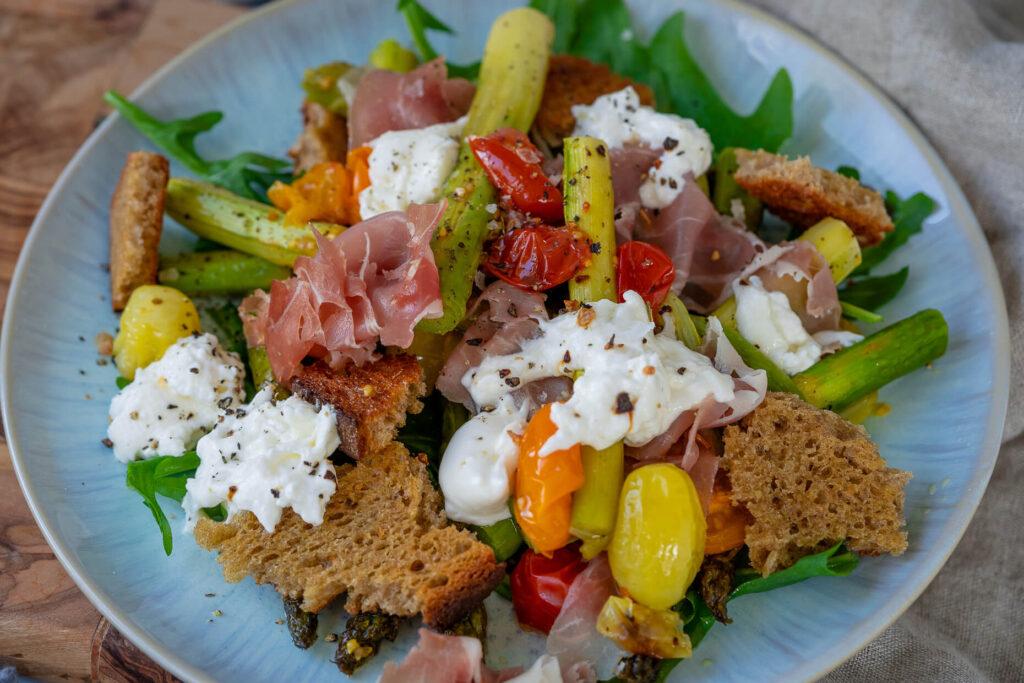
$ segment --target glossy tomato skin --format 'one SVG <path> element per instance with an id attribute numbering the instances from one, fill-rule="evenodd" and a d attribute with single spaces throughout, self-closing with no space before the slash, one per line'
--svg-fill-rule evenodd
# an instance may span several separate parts
<path id="1" fill-rule="evenodd" d="M 475 156 L 503 197 L 508 197 L 516 208 L 547 223 L 556 225 L 564 222 L 562 193 L 549 181 L 540 164 L 542 156 L 525 134 L 516 129 L 505 127 L 487 136 L 469 136 L 468 143 Z"/>
<path id="2" fill-rule="evenodd" d="M 493 275 L 522 289 L 536 291 L 542 291 L 567 281 L 590 261 L 590 247 L 586 236 L 578 229 L 560 226 L 535 225 L 509 230 L 490 243 L 484 263 L 485 269 Z"/>
<path id="3" fill-rule="evenodd" d="M 511 574 L 510 581 L 513 605 L 518 621 L 524 626 L 548 633 L 560 611 L 572 582 L 586 566 L 579 553 L 578 548 L 574 545 L 557 549 L 550 558 L 527 549 Z"/>
<path id="4" fill-rule="evenodd" d="M 675 272 L 674 264 L 665 252 L 657 246 L 639 241 L 630 241 L 622 244 L 617 251 L 618 264 L 617 271 L 617 286 L 619 299 L 622 303 L 624 291 L 635 290 L 654 309 L 661 305 L 668 293 L 674 280 Z"/>

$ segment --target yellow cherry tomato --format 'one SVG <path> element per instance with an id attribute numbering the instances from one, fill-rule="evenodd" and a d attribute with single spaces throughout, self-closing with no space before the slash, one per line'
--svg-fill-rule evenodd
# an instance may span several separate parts
<path id="1" fill-rule="evenodd" d="M 547 404 L 534 414 L 521 437 L 516 475 L 514 507 L 515 516 L 523 533 L 537 552 L 549 556 L 570 541 L 571 511 L 572 493 L 582 486 L 584 477 L 579 444 L 541 456 L 540 451 L 544 444 L 558 428 L 551 418 L 551 404 Z"/>
<path id="2" fill-rule="evenodd" d="M 608 551 L 611 570 L 616 581 L 636 601 L 655 610 L 666 609 L 679 602 L 694 579 L 703 559 L 706 531 L 704 514 L 693 482 L 685 471 L 671 464 L 652 464 L 635 469 L 626 478 L 620 496 L 616 525 Z"/>
<path id="3" fill-rule="evenodd" d="M 113 352 L 120 375 L 132 381 L 136 371 L 161 358 L 165 351 L 179 339 L 200 330 L 198 313 L 192 301 L 177 289 L 158 285 L 143 285 L 134 290 L 122 313 L 119 331 L 114 341 Z"/>

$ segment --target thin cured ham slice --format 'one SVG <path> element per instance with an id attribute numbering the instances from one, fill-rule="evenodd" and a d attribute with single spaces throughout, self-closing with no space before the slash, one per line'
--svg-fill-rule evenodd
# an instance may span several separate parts
<path id="1" fill-rule="evenodd" d="M 543 294 L 525 291 L 499 280 L 490 285 L 482 292 L 468 312 L 468 317 L 477 317 L 452 352 L 442 369 L 436 385 L 443 395 L 451 401 L 462 403 L 472 410 L 474 406 L 468 391 L 462 383 L 462 379 L 469 370 L 478 366 L 487 356 L 509 354 L 520 350 L 522 342 L 534 336 L 539 328 L 539 321 L 549 319 L 544 303 L 546 298 Z M 558 388 L 547 387 L 553 394 L 562 391 Z"/>
<path id="2" fill-rule="evenodd" d="M 400 663 L 386 662 L 378 683 L 512 683 L 551 679 L 542 677 L 548 674 L 552 664 L 547 656 L 541 656 L 531 669 L 532 676 L 520 678 L 523 674 L 523 667 L 512 667 L 494 671 L 484 665 L 482 645 L 478 639 L 470 637 L 437 634 L 422 627 L 418 632 L 419 640 Z"/>
<path id="3" fill-rule="evenodd" d="M 624 653 L 614 642 L 600 635 L 596 629 L 597 619 L 608 597 L 619 594 L 606 556 L 603 552 L 588 563 L 587 567 L 574 580 L 567 593 L 561 609 L 549 633 L 546 644 L 548 653 L 558 658 L 565 683 L 592 683 L 597 680 L 598 673 L 608 676 L 617 661 Z"/>
<path id="4" fill-rule="evenodd" d="M 349 150 L 361 146 L 388 131 L 421 128 L 440 123 L 455 121 L 467 112 L 475 92 L 475 86 L 464 79 L 448 79 L 446 65 L 442 56 L 404 74 L 382 69 L 373 69 L 361 79 L 353 96 L 348 118 Z"/>
<path id="5" fill-rule="evenodd" d="M 792 309 L 799 316 L 804 327 L 811 334 L 828 330 L 838 330 L 841 312 L 836 286 L 825 257 L 809 242 L 797 240 L 774 245 L 758 255 L 740 274 L 741 279 L 757 275 L 767 291 L 781 291 L 786 295 Z"/>
<path id="6" fill-rule="evenodd" d="M 360 364 L 377 358 L 377 343 L 406 348 L 412 343 L 414 326 L 422 319 L 441 316 L 442 306 L 438 274 L 429 241 L 444 210 L 444 205 L 411 205 L 406 212 L 387 212 L 355 225 L 331 240 L 314 231 L 319 250 L 315 256 L 296 258 L 294 276 L 284 281 L 273 281 L 269 295 L 260 291 L 245 299 L 239 308 L 250 344 L 264 339 L 272 371 L 279 382 L 287 382 L 306 356 L 318 357 L 337 370 L 349 362 Z"/>

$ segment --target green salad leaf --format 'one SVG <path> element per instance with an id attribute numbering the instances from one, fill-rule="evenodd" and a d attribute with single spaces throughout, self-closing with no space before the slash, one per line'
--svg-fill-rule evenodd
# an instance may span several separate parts
<path id="1" fill-rule="evenodd" d="M 438 53 L 430 43 L 426 35 L 427 30 L 432 30 L 452 34 L 453 30 L 415 0 L 398 0 L 397 9 L 404 16 L 411 38 L 424 63 L 439 57 Z M 480 61 L 467 65 L 458 65 L 446 60 L 449 77 L 459 77 L 474 80 L 478 77 Z"/>
<path id="2" fill-rule="evenodd" d="M 847 302 L 840 301 L 842 316 L 845 318 L 871 323 L 877 323 L 885 321 L 883 316 Z"/>
<path id="3" fill-rule="evenodd" d="M 119 390 L 123 389 L 130 384 L 131 384 L 132 380 L 130 380 L 122 376 L 118 376 L 115 381 L 117 386 Z"/>
<path id="4" fill-rule="evenodd" d="M 244 380 L 245 402 L 251 401 L 256 392 L 248 359 L 249 353 L 242 322 L 236 306 L 233 302 L 220 303 L 212 306 L 206 306 L 201 298 L 194 297 L 194 302 L 199 310 L 204 331 L 215 333 L 224 348 L 237 354 L 245 369 Z"/>
<path id="5" fill-rule="evenodd" d="M 532 0 L 531 6 L 547 14 L 556 25 L 555 52 L 566 52 L 610 65 L 610 69 L 652 87 L 659 108 L 693 119 L 708 132 L 716 148 L 737 147 L 775 151 L 793 134 L 793 90 L 788 72 L 783 68 L 776 73 L 754 112 L 744 117 L 733 110 L 715 89 L 707 75 L 693 57 L 685 41 L 685 16 L 681 11 L 671 15 L 658 30 L 648 46 L 639 41 L 629 12 L 622 0 Z"/>
<path id="6" fill-rule="evenodd" d="M 855 279 L 851 281 L 838 292 L 841 304 L 851 305 L 861 310 L 873 311 L 892 300 L 899 292 L 906 282 L 909 274 L 909 267 L 906 266 L 896 272 L 888 275 Z"/>
<path id="7" fill-rule="evenodd" d="M 244 152 L 228 159 L 216 160 L 205 160 L 195 150 L 195 138 L 201 133 L 211 130 L 224 117 L 220 111 L 208 111 L 189 118 L 170 121 L 161 121 L 114 91 L 108 91 L 104 96 L 104 100 L 113 107 L 166 154 L 180 163 L 202 180 L 218 185 L 239 195 L 258 201 L 266 201 L 266 191 L 275 180 L 290 181 L 292 177 L 290 170 L 291 162 L 252 152 Z"/>
<path id="8" fill-rule="evenodd" d="M 802 558 L 791 567 L 763 577 L 755 570 L 749 567 L 738 569 L 735 575 L 735 586 L 729 596 L 729 600 L 746 595 L 764 592 L 791 585 L 813 577 L 823 576 L 844 577 L 851 573 L 858 564 L 858 557 L 844 547 L 841 542 L 827 550 Z"/>
<path id="9" fill-rule="evenodd" d="M 142 496 L 144 504 L 149 508 L 162 533 L 163 545 L 166 554 L 170 555 L 172 551 L 172 536 L 169 522 L 156 497 L 157 494 L 170 498 L 181 504 L 186 492 L 186 481 L 194 475 L 201 461 L 195 451 L 189 451 L 180 456 L 163 456 L 129 463 L 126 475 L 126 485 L 136 491 Z M 227 514 L 222 506 L 202 509 L 213 521 L 223 521 Z"/>
<path id="10" fill-rule="evenodd" d="M 864 276 L 890 256 L 892 252 L 907 242 L 913 235 L 922 232 L 923 223 L 935 209 L 935 201 L 923 193 L 917 193 L 905 200 L 901 200 L 895 192 L 887 191 L 885 200 L 894 223 L 894 230 L 886 236 L 878 245 L 862 248 L 862 263 L 852 272 L 851 277 Z"/>
<path id="11" fill-rule="evenodd" d="M 860 181 L 860 174 L 858 169 L 853 167 L 847 166 L 839 166 L 836 170 L 837 173 L 846 177 L 851 178 L 855 180 Z"/>

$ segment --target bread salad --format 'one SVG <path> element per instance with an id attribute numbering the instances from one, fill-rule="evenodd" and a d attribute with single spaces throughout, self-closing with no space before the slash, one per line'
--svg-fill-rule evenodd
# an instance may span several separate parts
<path id="1" fill-rule="evenodd" d="M 160 120 L 112 91 L 106 100 L 164 153 L 130 153 L 111 203 L 111 298 L 122 319 L 110 351 L 121 375 L 105 440 L 159 525 L 168 555 L 173 539 L 162 496 L 182 505 L 185 531 L 217 558 L 229 583 L 249 577 L 280 592 L 294 644 L 305 649 L 318 638 L 317 612 L 340 598 L 350 616 L 337 638 L 336 664 L 347 675 L 371 659 L 406 619 L 422 618 L 417 647 L 383 668 L 383 681 L 661 681 L 718 623 L 729 624 L 729 601 L 819 576 L 846 576 L 862 555 L 901 554 L 907 546 L 902 499 L 911 473 L 889 467 L 860 423 L 889 409 L 877 396 L 882 386 L 941 357 L 947 345 L 946 321 L 933 309 L 893 322 L 873 312 L 897 294 L 909 273 L 868 274 L 921 228 L 933 205 L 922 193 L 906 199 L 865 187 L 854 168 L 823 169 L 805 157 L 777 153 L 793 131 L 793 86 L 780 69 L 754 113 L 741 117 L 721 99 L 684 44 L 684 15 L 672 15 L 647 43 L 638 38 L 620 0 L 550 0 L 497 17 L 478 65 L 451 65 L 432 48 L 428 31 L 450 30 L 416 2 L 400 1 L 415 52 L 387 39 L 360 65 L 336 62 L 309 69 L 303 78 L 302 129 L 287 161 L 251 152 L 216 161 L 200 156 L 195 138 L 221 120 L 218 111 L 178 120 Z M 493 593 L 510 602 L 521 627 L 546 638 L 546 654 L 516 669 L 492 670 L 483 661 L 487 621 L 483 600 Z M 158 250 L 165 215 L 199 236 L 193 252 L 169 255 Z M 195 177 L 170 177 L 168 156 Z"/>

